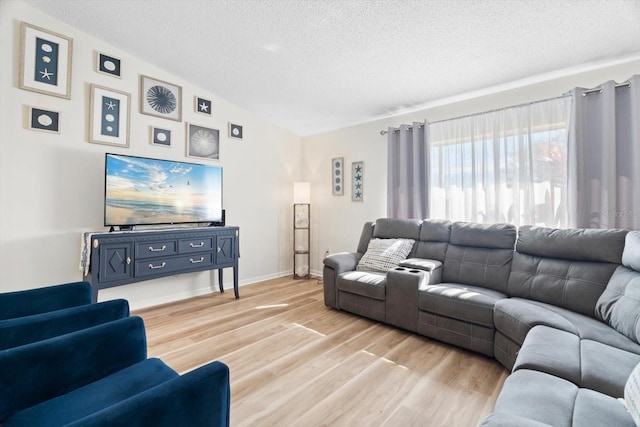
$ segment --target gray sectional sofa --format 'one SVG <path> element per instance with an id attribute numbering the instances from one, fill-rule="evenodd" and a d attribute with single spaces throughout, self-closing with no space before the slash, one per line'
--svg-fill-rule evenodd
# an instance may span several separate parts
<path id="1" fill-rule="evenodd" d="M 634 421 L 617 398 L 623 398 L 626 380 L 640 359 L 640 231 L 613 230 L 559 229 L 503 224 L 484 224 L 426 220 L 380 219 L 365 224 L 356 252 L 333 254 L 324 259 L 324 300 L 328 307 L 347 311 L 493 357 L 512 372 L 505 382 L 493 413 L 483 421 L 482 426 L 635 426 Z M 380 259 L 393 252 L 396 241 L 414 241 L 409 254 L 388 270 Z M 387 251 L 373 250 L 372 242 L 389 244 Z"/>

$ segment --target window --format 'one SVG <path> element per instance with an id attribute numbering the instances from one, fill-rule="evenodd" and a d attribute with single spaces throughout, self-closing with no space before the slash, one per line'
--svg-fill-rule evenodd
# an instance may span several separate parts
<path id="1" fill-rule="evenodd" d="M 430 195 L 430 217 L 435 218 L 446 218 L 452 220 L 483 222 L 507 222 L 517 225 L 529 224 L 553 227 L 566 227 L 567 131 L 570 103 L 569 96 L 521 106 L 431 124 Z"/>

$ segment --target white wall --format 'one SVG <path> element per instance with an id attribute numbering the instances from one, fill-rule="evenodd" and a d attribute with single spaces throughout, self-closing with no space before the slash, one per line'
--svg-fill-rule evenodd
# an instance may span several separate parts
<path id="1" fill-rule="evenodd" d="M 476 93 L 466 94 L 436 103 L 431 107 L 413 113 L 400 115 L 310 137 L 303 138 L 304 179 L 312 184 L 312 253 L 311 272 L 321 274 L 323 257 L 326 250 L 332 252 L 355 251 L 364 222 L 386 216 L 386 181 L 387 169 L 386 136 L 379 135 L 381 130 L 426 119 L 431 122 L 457 117 L 559 96 L 575 87 L 594 87 L 608 80 L 621 82 L 640 72 L 640 57 L 612 60 L 605 64 L 588 64 L 582 68 L 590 71 L 564 70 L 495 88 L 488 88 Z M 344 196 L 331 196 L 331 158 L 344 157 L 345 165 L 345 182 L 350 182 L 351 176 L 350 171 L 351 161 L 365 161 L 365 175 L 364 180 L 365 193 L 363 202 L 352 202 L 350 187 L 346 184 Z"/>
<path id="2" fill-rule="evenodd" d="M 227 211 L 227 224 L 240 226 L 240 283 L 245 284 L 290 273 L 292 269 L 291 246 L 291 224 L 292 182 L 299 180 L 301 172 L 301 137 L 263 121 L 251 114 L 156 67 L 50 17 L 19 1 L 1 0 L 0 8 L 0 292 L 24 289 L 82 279 L 79 268 L 80 240 L 82 231 L 103 230 L 103 184 L 105 152 L 190 161 L 185 155 L 185 121 L 219 129 L 221 137 L 220 161 L 210 162 L 224 167 L 224 206 Z M 70 100 L 18 89 L 18 73 L 20 20 L 73 38 L 72 90 Z M 131 129 L 129 149 L 88 143 L 89 86 L 92 83 L 131 93 Z M 99 299 L 128 298 L 133 309 L 211 291 L 210 279 L 215 275 L 205 272 L 177 276 L 102 290 Z M 183 86 L 183 121 L 177 122 L 139 114 L 138 82 L 140 73 Z M 59 111 L 61 122 L 59 135 L 28 130 L 26 125 L 27 105 Z M 94 50 L 99 50 L 122 59 L 122 80 L 94 72 Z M 173 140 L 170 149 L 149 144 L 149 129 L 151 125 L 172 129 Z M 213 100 L 213 115 L 209 117 L 194 112 L 194 95 Z M 227 139 L 227 125 L 229 121 L 243 125 L 244 140 Z M 225 273 L 225 283 L 229 286 L 232 275 L 229 269 Z"/>

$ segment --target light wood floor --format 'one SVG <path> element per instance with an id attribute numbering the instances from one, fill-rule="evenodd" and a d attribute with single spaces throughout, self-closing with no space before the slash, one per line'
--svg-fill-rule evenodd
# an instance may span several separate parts
<path id="1" fill-rule="evenodd" d="M 231 374 L 231 425 L 237 426 L 476 426 L 491 410 L 508 372 L 494 360 L 347 313 L 327 308 L 323 304 L 322 285 L 315 280 L 297 280 L 281 278 L 239 288 L 241 299 L 235 301 L 232 290 L 133 312 L 145 319 L 150 357 L 159 357 L 178 372 L 184 372 L 213 360 L 220 360 L 229 366 Z"/>

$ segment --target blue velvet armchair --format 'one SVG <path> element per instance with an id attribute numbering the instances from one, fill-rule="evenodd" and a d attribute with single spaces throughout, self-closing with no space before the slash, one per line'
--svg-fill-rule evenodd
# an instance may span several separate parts
<path id="1" fill-rule="evenodd" d="M 88 283 L 84 282 L 72 283 L 41 288 L 0 294 L 0 350 L 6 349 L 42 340 L 72 332 L 129 316 L 129 306 L 126 300 L 115 300 L 91 305 L 91 289 Z"/>
<path id="2" fill-rule="evenodd" d="M 227 366 L 220 362 L 212 362 L 181 376 L 158 359 L 147 357 L 146 336 L 142 319 L 138 317 L 127 317 L 87 329 L 10 349 L 0 351 L 0 423 L 5 427 L 32 426 L 158 426 L 228 426 L 230 403 L 229 372 Z"/>

